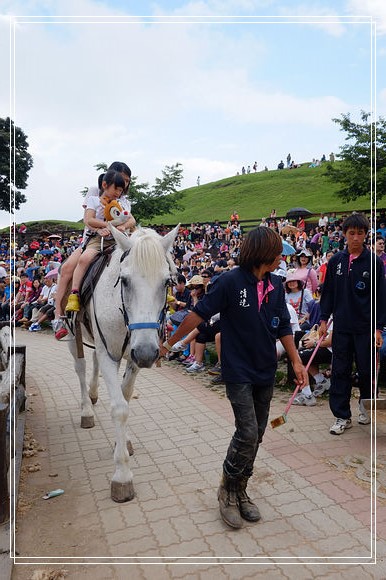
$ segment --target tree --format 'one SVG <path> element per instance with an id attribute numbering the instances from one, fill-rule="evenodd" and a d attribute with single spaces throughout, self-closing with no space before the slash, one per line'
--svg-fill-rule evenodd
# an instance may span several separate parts
<path id="1" fill-rule="evenodd" d="M 138 222 L 142 220 L 150 221 L 153 217 L 170 213 L 174 210 L 180 210 L 184 207 L 180 204 L 183 194 L 176 190 L 180 187 L 183 176 L 183 169 L 181 163 L 176 163 L 175 165 L 167 166 L 162 170 L 162 178 L 155 178 L 155 184 L 151 187 L 146 183 L 137 183 L 137 177 L 132 178 L 128 196 L 131 200 L 133 215 Z"/>
<path id="2" fill-rule="evenodd" d="M 28 173 L 33 165 L 33 161 L 32 157 L 28 152 L 28 146 L 27 137 L 21 129 L 15 126 L 12 120 L 9 117 L 5 119 L 0 118 L 0 210 L 11 212 L 15 209 L 19 209 L 21 204 L 27 201 L 26 196 L 19 190 L 24 190 L 27 185 Z"/>
<path id="3" fill-rule="evenodd" d="M 340 125 L 341 130 L 346 133 L 345 140 L 349 142 L 340 148 L 341 152 L 336 156 L 343 160 L 339 164 L 328 163 L 326 167 L 326 176 L 342 186 L 336 194 L 348 202 L 363 196 L 370 197 L 372 191 L 380 198 L 386 194 L 386 120 L 381 116 L 377 122 L 369 121 L 370 114 L 361 111 L 361 123 L 354 123 L 350 118 L 350 114 L 342 114 L 340 118 L 333 118 L 334 122 Z"/>

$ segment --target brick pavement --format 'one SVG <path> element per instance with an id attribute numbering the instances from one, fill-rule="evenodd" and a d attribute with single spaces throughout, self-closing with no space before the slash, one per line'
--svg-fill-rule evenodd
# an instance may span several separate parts
<path id="1" fill-rule="evenodd" d="M 33 507 L 18 523 L 14 580 L 25 579 L 35 568 L 67 568 L 69 578 L 129 578 L 246 579 L 261 576 L 268 578 L 342 578 L 349 574 L 353 578 L 386 578 L 386 499 L 376 501 L 377 550 L 375 563 L 374 538 L 371 533 L 371 487 L 343 462 L 348 456 L 357 458 L 358 465 L 376 443 L 378 453 L 385 453 L 386 425 L 379 419 L 371 437 L 371 427 L 356 425 L 339 438 L 328 433 L 331 418 L 327 400 L 312 408 L 292 408 L 286 425 L 267 432 L 255 464 L 255 473 L 248 488 L 261 509 L 262 520 L 236 531 L 225 526 L 219 516 L 216 494 L 223 458 L 233 430 L 233 420 L 229 403 L 221 393 L 207 389 L 203 377 L 192 377 L 170 364 L 140 372 L 136 385 L 139 396 L 130 403 L 130 430 L 135 451 L 132 461 L 136 497 L 127 504 L 114 504 L 110 498 L 109 480 L 113 470 L 114 431 L 109 417 L 109 401 L 101 378 L 100 398 L 95 408 L 96 424 L 92 430 L 80 430 L 79 388 L 66 345 L 54 340 L 52 333 L 31 334 L 17 329 L 17 344 L 27 344 L 27 392 L 35 391 L 37 404 L 30 419 L 36 437 L 47 446 L 45 469 L 28 475 L 29 481 L 39 483 L 43 489 L 64 488 L 65 495 L 45 503 L 47 526 L 41 527 L 39 545 L 25 541 L 35 516 Z M 271 417 L 280 416 L 289 395 L 278 391 L 274 396 Z M 69 525 L 73 532 L 69 542 L 61 531 Z M 53 484 L 48 474 L 59 473 Z"/>

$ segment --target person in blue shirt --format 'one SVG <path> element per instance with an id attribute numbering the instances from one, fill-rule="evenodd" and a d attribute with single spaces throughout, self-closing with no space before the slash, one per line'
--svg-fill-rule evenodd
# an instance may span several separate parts
<path id="1" fill-rule="evenodd" d="M 381 222 L 379 227 L 376 231 L 376 234 L 381 235 L 385 240 L 386 238 L 386 226 L 384 222 Z"/>
<path id="2" fill-rule="evenodd" d="M 295 346 L 281 278 L 272 273 L 280 264 L 282 251 L 282 239 L 273 229 L 257 227 L 248 233 L 241 246 L 239 266 L 225 272 L 211 284 L 207 293 L 195 306 L 176 331 L 160 348 L 160 353 L 163 357 L 174 344 L 202 322 L 207 321 L 217 313 L 221 315 L 221 354 L 222 376 L 226 386 L 226 392 L 234 413 L 236 430 L 231 440 L 223 466 L 223 473 L 218 493 L 220 513 L 224 521 L 233 528 L 242 528 L 243 520 L 256 521 L 260 519 L 259 509 L 250 499 L 246 492 L 247 483 L 252 474 L 255 458 L 267 425 L 277 366 L 276 339 L 280 339 L 292 363 L 297 380 L 301 388 L 307 384 L 308 377 Z"/>

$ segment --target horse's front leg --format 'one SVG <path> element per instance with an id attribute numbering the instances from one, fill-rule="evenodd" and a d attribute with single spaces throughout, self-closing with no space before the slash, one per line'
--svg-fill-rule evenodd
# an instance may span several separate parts
<path id="1" fill-rule="evenodd" d="M 92 374 L 91 379 L 89 385 L 89 396 L 93 405 L 97 403 L 98 399 L 98 395 L 99 373 L 99 366 L 98 359 L 96 353 L 96 349 L 93 352 L 93 359 Z"/>
<path id="2" fill-rule="evenodd" d="M 128 419 L 128 404 L 123 395 L 118 378 L 119 363 L 113 361 L 107 354 L 103 346 L 98 352 L 98 357 L 103 377 L 109 392 L 111 404 L 111 416 L 115 428 L 116 440 L 114 455 L 115 471 L 111 483 L 111 498 L 117 502 L 124 502 L 133 499 L 134 495 L 134 489 L 132 479 L 132 474 L 129 464 L 129 453 L 126 446 L 126 426 Z"/>
<path id="3" fill-rule="evenodd" d="M 81 391 L 81 428 L 90 428 L 94 427 L 94 414 L 87 389 L 86 376 L 86 363 L 85 358 L 78 358 L 77 353 L 76 341 L 71 339 L 68 343 L 70 351 L 74 359 L 74 366 L 79 380 Z"/>
<path id="4" fill-rule="evenodd" d="M 121 387 L 123 395 L 128 404 L 132 396 L 134 388 L 134 385 L 139 369 L 136 365 L 133 365 L 132 361 L 128 359 L 126 366 L 125 372 L 124 373 Z M 134 450 L 131 442 L 129 433 L 126 431 L 126 444 L 129 455 L 134 455 Z"/>

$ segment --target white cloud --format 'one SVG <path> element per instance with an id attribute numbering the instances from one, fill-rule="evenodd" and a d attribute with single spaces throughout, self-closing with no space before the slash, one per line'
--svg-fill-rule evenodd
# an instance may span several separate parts
<path id="1" fill-rule="evenodd" d="M 376 22 L 376 29 L 378 34 L 382 35 L 386 33 L 386 3 L 382 0 L 348 0 L 347 5 L 347 10 L 350 14 L 355 15 L 368 15 L 373 17 Z"/>

